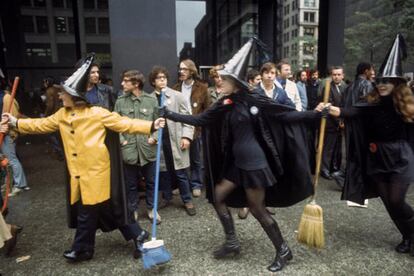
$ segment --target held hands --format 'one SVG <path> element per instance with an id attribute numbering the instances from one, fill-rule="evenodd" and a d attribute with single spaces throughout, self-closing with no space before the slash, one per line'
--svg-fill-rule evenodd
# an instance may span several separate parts
<path id="1" fill-rule="evenodd" d="M 2 116 L 1 124 L 5 124 L 7 123 L 12 126 L 15 127 L 16 127 L 17 123 L 17 118 L 12 115 L 9 113 L 3 113 Z"/>
<path id="2" fill-rule="evenodd" d="M 181 150 L 184 150 L 189 148 L 190 146 L 190 140 L 186 138 L 181 138 L 180 145 Z"/>
<path id="3" fill-rule="evenodd" d="M 319 103 L 317 107 L 316 106 L 315 111 L 320 112 L 321 112 L 323 117 L 327 117 L 328 114 L 334 117 L 339 117 L 340 115 L 340 108 L 332 105 L 331 103 L 323 104 L 325 103 Z"/>
<path id="4" fill-rule="evenodd" d="M 159 118 L 155 120 L 154 123 L 154 129 L 157 130 L 160 128 L 164 128 L 165 126 L 165 118 Z"/>
<path id="5" fill-rule="evenodd" d="M 151 137 L 149 137 L 147 142 L 148 142 L 149 145 L 156 145 L 157 143 L 156 139 L 155 139 Z"/>

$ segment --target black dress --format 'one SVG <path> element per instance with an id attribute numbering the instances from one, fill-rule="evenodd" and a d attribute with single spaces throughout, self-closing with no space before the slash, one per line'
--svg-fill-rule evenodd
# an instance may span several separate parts
<path id="1" fill-rule="evenodd" d="M 366 172 L 368 176 L 383 179 L 394 183 L 398 182 L 406 184 L 414 180 L 414 156 L 412 148 L 408 142 L 407 127 L 407 123 L 403 121 L 401 115 L 396 112 L 393 102 L 392 96 L 380 97 L 380 101 L 377 105 L 358 107 L 352 110 L 346 109 L 341 110 L 341 116 L 346 117 L 358 115 L 362 117 L 365 129 L 367 153 L 366 160 Z"/>
<path id="2" fill-rule="evenodd" d="M 264 152 L 255 136 L 252 119 L 246 104 L 241 102 L 236 102 L 230 113 L 230 131 L 232 138 L 232 154 L 234 158 L 234 162 L 231 162 L 224 171 L 224 178 L 229 180 L 232 182 L 245 188 L 264 187 L 272 186 L 277 182 L 270 169 Z"/>

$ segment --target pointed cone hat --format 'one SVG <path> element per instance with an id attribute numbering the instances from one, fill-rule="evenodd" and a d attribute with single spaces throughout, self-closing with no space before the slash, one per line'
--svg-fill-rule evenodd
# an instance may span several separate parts
<path id="1" fill-rule="evenodd" d="M 66 92 L 73 96 L 78 97 L 85 99 L 85 95 L 86 93 L 90 70 L 92 65 L 95 58 L 95 53 L 89 54 L 83 59 L 78 63 L 78 68 L 68 79 L 64 81 L 61 85 Z"/>
<path id="2" fill-rule="evenodd" d="M 252 52 L 255 40 L 252 38 L 247 41 L 233 57 L 226 63 L 224 65 L 223 69 L 217 72 L 222 76 L 228 76 L 232 78 L 243 87 L 249 88 L 248 83 L 244 81 L 247 72 L 248 66 L 250 60 L 250 56 Z"/>
<path id="3" fill-rule="evenodd" d="M 407 52 L 405 40 L 401 34 L 397 34 L 392 46 L 388 51 L 386 56 L 380 68 L 379 73 L 377 78 L 398 78 L 406 81 L 404 77 L 403 78 L 402 62 L 407 56 Z"/>

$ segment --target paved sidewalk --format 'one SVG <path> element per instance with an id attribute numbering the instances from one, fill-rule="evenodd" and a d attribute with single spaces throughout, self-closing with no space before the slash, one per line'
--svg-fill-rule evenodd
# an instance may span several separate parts
<path id="1" fill-rule="evenodd" d="M 242 253 L 237 259 L 215 260 L 210 253 L 224 241 L 221 227 L 213 209 L 203 197 L 195 200 L 198 214 L 194 217 L 189 217 L 182 208 L 180 199 L 176 197 L 173 205 L 161 210 L 162 223 L 159 228 L 159 238 L 163 239 L 167 248 L 172 254 L 172 261 L 164 266 L 148 271 L 143 270 L 141 260 L 132 259 L 132 244 L 126 243 L 119 232 L 105 233 L 97 233 L 95 257 L 89 262 L 78 264 L 68 264 L 62 256 L 63 251 L 70 247 L 75 231 L 67 228 L 66 219 L 63 162 L 56 161 L 45 154 L 47 146 L 39 144 L 19 145 L 21 158 L 32 190 L 21 193 L 10 200 L 10 213 L 7 220 L 12 223 L 23 225 L 24 229 L 19 238 L 16 250 L 13 257 L 9 258 L 0 257 L 0 274 L 5 275 L 194 275 L 272 275 L 265 268 L 273 260 L 275 252 L 265 233 L 251 215 L 245 220 L 239 220 L 235 214 L 236 229 L 242 245 Z M 326 248 L 320 251 L 312 250 L 297 243 L 295 239 L 295 233 L 305 202 L 289 208 L 278 209 L 275 216 L 294 254 L 293 260 L 280 275 L 414 275 L 414 257 L 397 254 L 393 248 L 400 240 L 400 236 L 388 217 L 382 204 L 378 199 L 370 199 L 368 209 L 347 207 L 345 202 L 339 200 L 340 193 L 333 182 L 322 180 L 318 200 L 324 211 Z M 149 230 L 150 224 L 142 211 L 140 222 L 142 226 Z M 30 255 L 31 259 L 16 264 L 16 257 Z M 414 192 L 411 188 L 408 200 L 414 206 Z"/>

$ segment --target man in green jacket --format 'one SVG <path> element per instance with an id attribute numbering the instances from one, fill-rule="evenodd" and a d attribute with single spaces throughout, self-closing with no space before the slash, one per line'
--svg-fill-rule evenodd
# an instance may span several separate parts
<path id="1" fill-rule="evenodd" d="M 147 212 L 149 219 L 153 219 L 154 184 L 157 135 L 155 131 L 151 136 L 122 133 L 120 136 L 121 150 L 124 163 L 125 181 L 128 188 L 128 207 L 135 212 L 138 210 L 138 189 L 137 184 L 143 176 L 145 178 L 146 192 L 146 202 Z M 123 73 L 122 86 L 125 93 L 116 100 L 114 111 L 123 116 L 146 120 L 153 120 L 157 118 L 158 114 L 157 109 L 158 103 L 156 97 L 143 91 L 143 86 L 145 80 L 143 74 L 136 70 L 130 70 Z M 161 223 L 161 219 L 157 212 L 157 223 Z"/>

